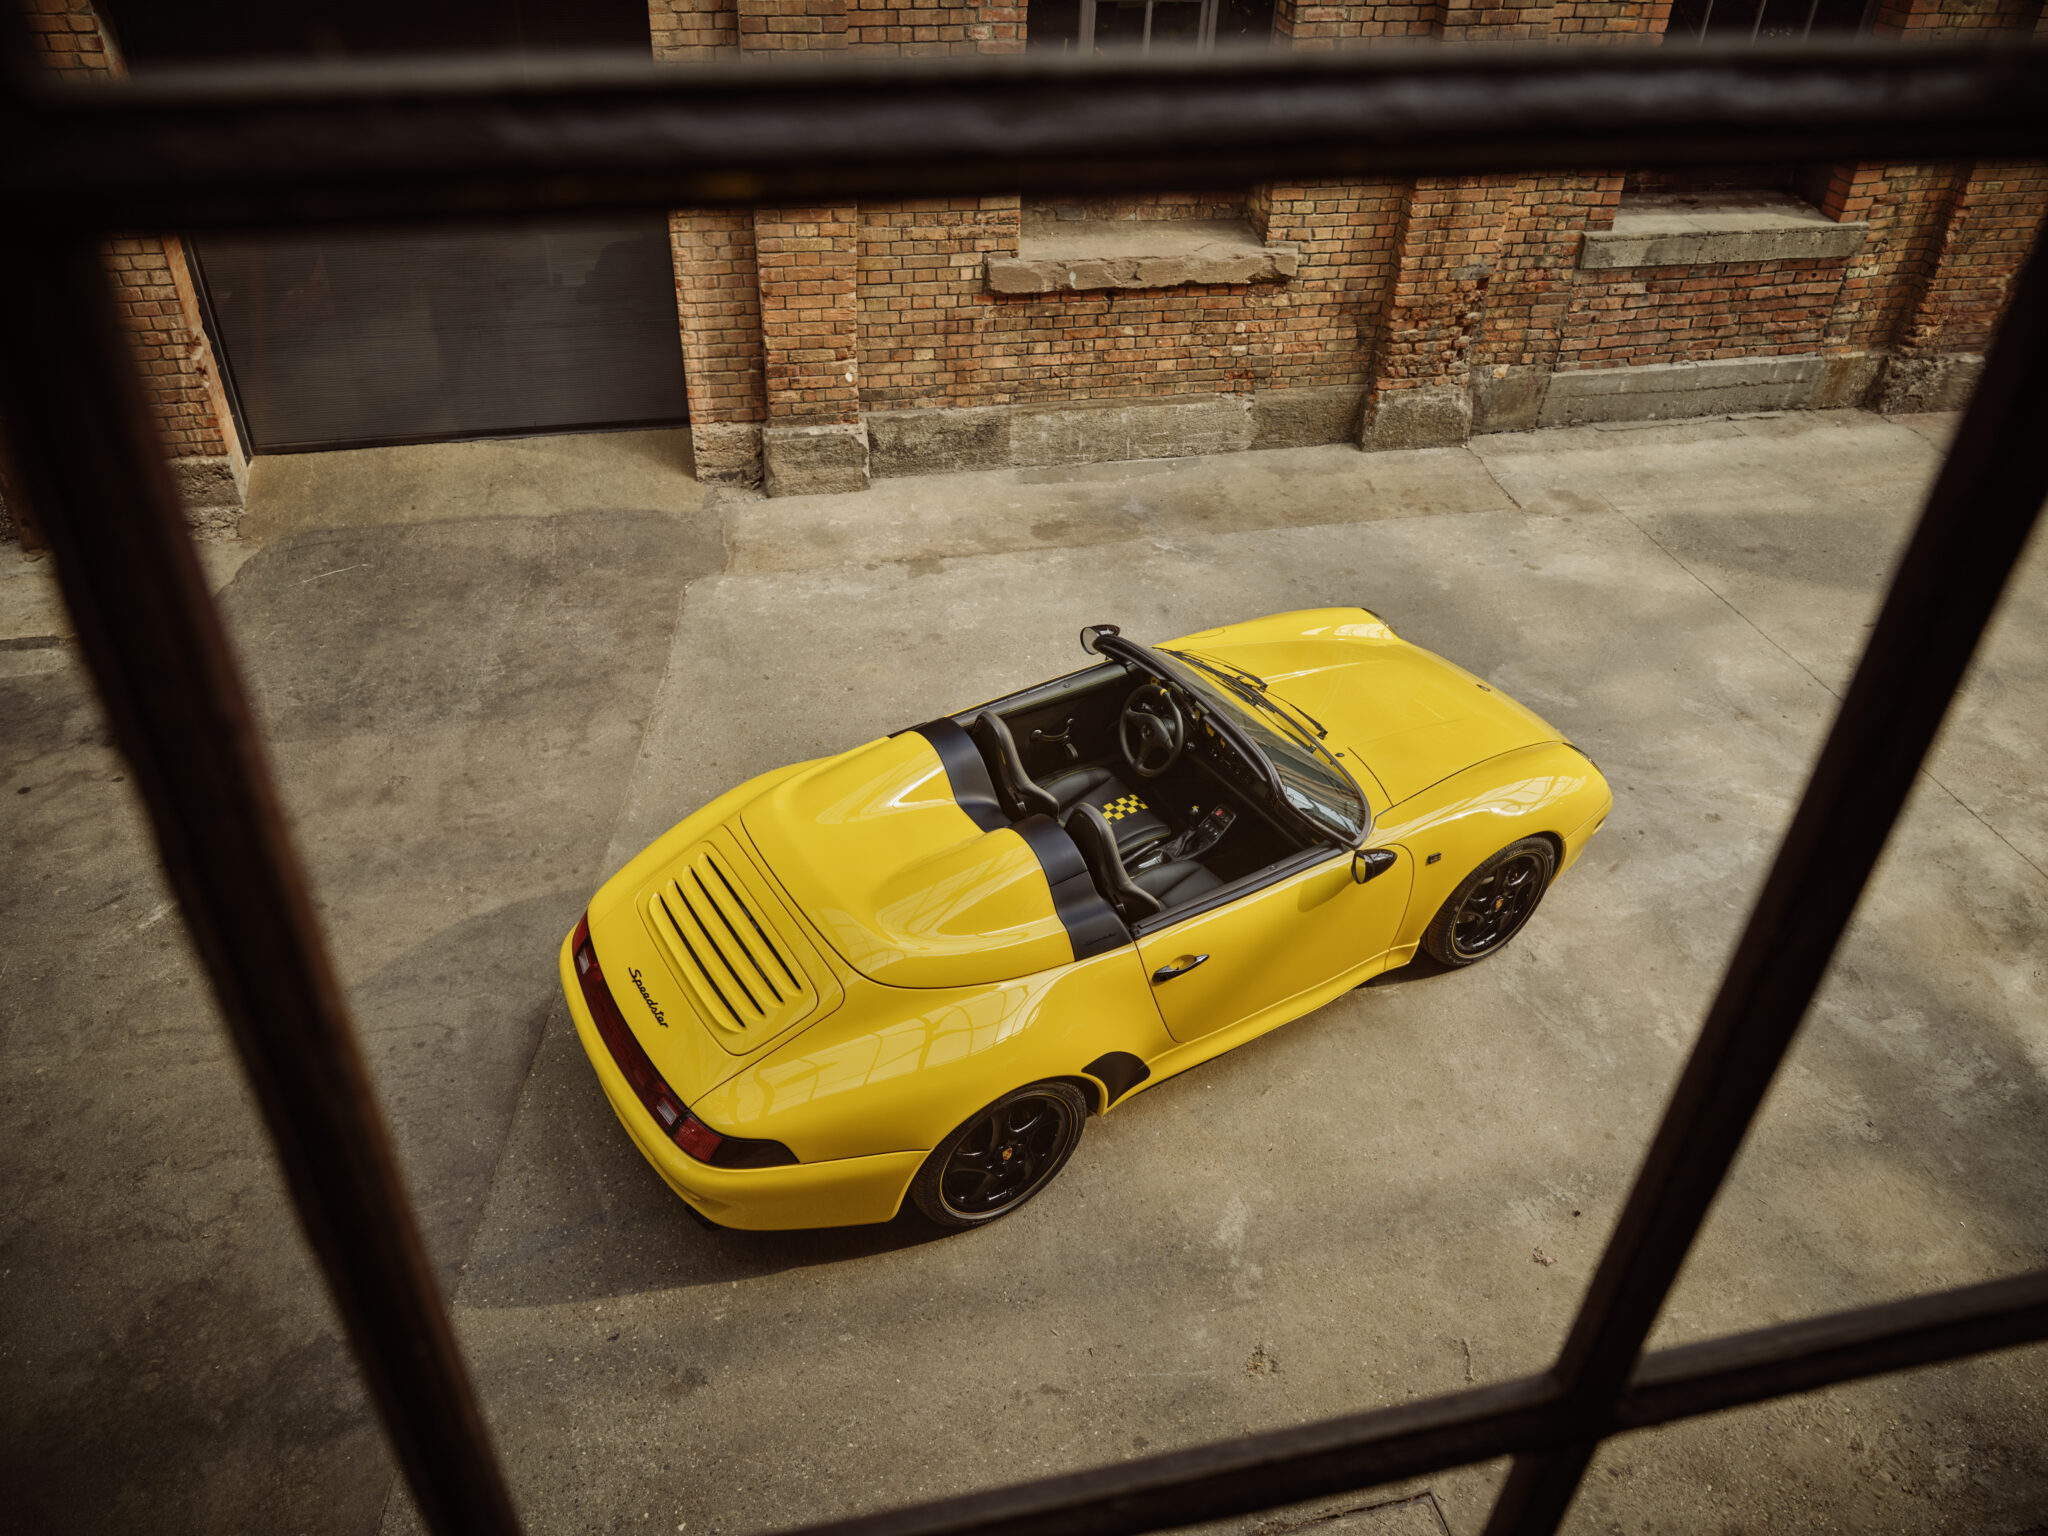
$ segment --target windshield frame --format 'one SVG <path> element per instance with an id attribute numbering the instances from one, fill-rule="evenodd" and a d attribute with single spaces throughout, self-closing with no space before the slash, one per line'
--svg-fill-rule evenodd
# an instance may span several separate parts
<path id="1" fill-rule="evenodd" d="M 1207 722 L 1261 772 L 1272 806 L 1298 823 L 1316 842 L 1356 850 L 1368 840 L 1374 825 L 1370 800 L 1354 777 L 1324 744 L 1305 731 L 1285 707 L 1260 700 L 1259 706 L 1223 683 L 1228 675 L 1188 653 L 1148 648 L 1117 633 L 1097 636 L 1096 653 L 1114 658 L 1195 695 L 1204 704 Z M 1231 717 L 1231 708 L 1285 724 L 1274 733 L 1298 740 L 1325 764 L 1332 767 L 1357 800 L 1360 823 L 1355 833 L 1326 821 L 1291 799 L 1279 769 L 1264 749 Z"/>

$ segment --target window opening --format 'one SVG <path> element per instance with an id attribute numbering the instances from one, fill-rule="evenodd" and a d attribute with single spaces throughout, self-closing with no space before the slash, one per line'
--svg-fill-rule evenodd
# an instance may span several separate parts
<path id="1" fill-rule="evenodd" d="M 1674 0 L 1667 27 L 1667 37 L 1690 36 L 1695 42 L 1774 41 L 1822 36 L 1850 36 L 1868 32 L 1874 7 L 1870 0 Z"/>
<path id="2" fill-rule="evenodd" d="M 1150 52 L 1154 47 L 1208 51 L 1220 47 L 1261 46 L 1271 40 L 1275 9 L 1274 0 L 1030 0 L 1027 13 L 1027 49 L 1094 56 L 1123 51 Z"/>

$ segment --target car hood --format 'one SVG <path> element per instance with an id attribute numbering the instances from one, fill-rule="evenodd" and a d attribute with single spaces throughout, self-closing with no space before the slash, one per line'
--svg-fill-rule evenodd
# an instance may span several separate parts
<path id="1" fill-rule="evenodd" d="M 1378 813 L 1476 763 L 1523 746 L 1562 739 L 1556 729 L 1528 709 L 1443 658 L 1400 639 L 1387 625 L 1355 609 L 1283 616 L 1186 637 L 1162 647 L 1229 662 L 1265 680 L 1272 693 L 1308 712 L 1328 729 L 1327 745 L 1343 752 Z"/>
<path id="2" fill-rule="evenodd" d="M 794 904 L 848 965 L 874 980 L 898 987 L 949 987 L 1002 981 L 1068 963 L 1074 954 L 1044 869 L 1024 837 L 1009 827 L 984 832 L 960 806 L 937 751 L 921 733 L 905 732 L 833 758 L 784 781 L 751 803 L 741 815 L 745 831 Z"/>

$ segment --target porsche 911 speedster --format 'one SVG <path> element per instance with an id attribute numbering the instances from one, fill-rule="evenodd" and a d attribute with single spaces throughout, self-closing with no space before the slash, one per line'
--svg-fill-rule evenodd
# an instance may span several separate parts
<path id="1" fill-rule="evenodd" d="M 1087 1120 L 1424 952 L 1451 968 L 1483 959 L 1511 940 L 1603 822 L 1613 798 L 1596 766 L 1535 714 L 1355 608 L 1281 614 L 1147 647 L 1102 624 L 1081 632 L 1095 663 L 1076 673 L 739 786 L 682 821 L 603 885 L 559 953 L 564 990 L 584 1048 L 631 1139 L 685 1203 L 717 1224 L 758 1230 L 884 1222 L 908 1199 L 943 1228 L 978 1226 L 1012 1211 L 1047 1185 L 1071 1155 Z"/>

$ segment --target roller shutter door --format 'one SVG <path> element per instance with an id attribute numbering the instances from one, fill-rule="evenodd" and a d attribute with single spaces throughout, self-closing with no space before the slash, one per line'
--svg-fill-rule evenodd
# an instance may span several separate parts
<path id="1" fill-rule="evenodd" d="M 248 445 L 259 452 L 679 423 L 686 417 L 682 360 L 666 225 L 659 214 L 593 225 L 215 238 L 190 241 Z"/>

